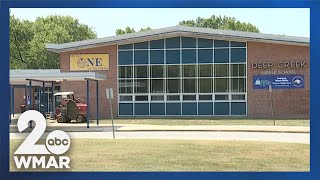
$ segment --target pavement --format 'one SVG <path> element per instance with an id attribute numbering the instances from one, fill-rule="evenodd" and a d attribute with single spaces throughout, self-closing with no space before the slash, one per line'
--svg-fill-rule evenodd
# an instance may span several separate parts
<path id="1" fill-rule="evenodd" d="M 310 133 L 285 133 L 247 132 L 223 132 L 185 131 L 136 131 L 134 132 L 115 132 L 115 138 L 118 139 L 164 139 L 195 140 L 226 140 L 249 141 L 263 141 L 289 143 L 295 143 L 310 144 Z M 68 132 L 68 133 L 72 139 L 79 139 L 83 138 L 90 139 L 113 139 L 112 131 L 108 132 Z M 30 133 L 10 133 L 10 139 L 25 139 Z M 48 132 L 41 137 L 46 139 Z"/>

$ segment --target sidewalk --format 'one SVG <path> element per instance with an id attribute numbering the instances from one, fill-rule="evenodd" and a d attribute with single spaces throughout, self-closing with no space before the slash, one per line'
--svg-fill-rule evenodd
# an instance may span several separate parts
<path id="1" fill-rule="evenodd" d="M 310 127 L 296 126 L 266 126 L 232 125 L 185 125 L 177 126 L 155 125 L 129 124 L 116 124 L 114 129 L 118 132 L 125 132 L 148 131 L 203 131 L 238 132 L 264 132 L 299 133 L 310 133 Z M 90 123 L 90 128 L 88 128 L 86 123 L 77 124 L 79 123 L 48 123 L 45 131 L 50 132 L 54 130 L 62 130 L 68 132 L 103 132 L 112 131 L 112 126 L 110 125 L 102 124 L 98 126 L 94 123 Z M 13 125 L 10 125 L 10 132 L 18 132 L 17 127 L 14 123 Z M 25 131 L 31 131 L 30 127 Z"/>

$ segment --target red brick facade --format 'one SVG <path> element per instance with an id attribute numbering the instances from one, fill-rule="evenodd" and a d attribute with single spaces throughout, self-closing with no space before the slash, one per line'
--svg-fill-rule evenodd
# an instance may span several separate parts
<path id="1" fill-rule="evenodd" d="M 271 109 L 269 93 L 268 89 L 264 90 L 257 89 L 253 89 L 253 75 L 262 75 L 262 73 L 268 70 L 294 70 L 296 74 L 304 75 L 305 81 L 305 87 L 300 89 L 274 89 L 272 93 L 273 97 L 274 112 L 276 118 L 309 118 L 310 106 L 309 108 L 310 96 L 310 58 L 309 54 L 310 48 L 306 46 L 283 45 L 266 43 L 248 42 L 247 47 L 247 59 L 248 77 L 247 75 L 248 88 L 247 92 L 248 96 L 248 117 L 261 118 L 268 117 L 266 118 L 271 118 L 272 113 Z M 278 68 L 277 63 L 281 61 L 291 62 L 300 61 L 306 61 L 306 67 L 288 68 Z M 260 69 L 254 69 L 251 67 L 252 63 L 256 63 L 259 62 L 273 62 L 274 66 L 272 68 Z"/>
<path id="2" fill-rule="evenodd" d="M 109 70 L 99 71 L 95 71 L 102 74 L 106 74 L 106 79 L 108 80 L 103 81 L 99 81 L 99 90 L 100 118 L 105 118 L 110 117 L 110 111 L 109 102 L 106 98 L 106 88 L 113 88 L 114 93 L 113 106 L 114 117 L 117 117 L 118 110 L 118 106 L 117 81 L 117 45 L 111 46 L 104 46 L 95 48 L 80 50 L 65 52 L 60 53 L 60 66 L 61 72 L 70 72 L 70 65 L 69 60 L 70 54 L 91 53 L 108 53 L 110 62 L 109 63 Z M 78 97 L 86 101 L 86 81 L 80 81 L 78 82 L 61 82 L 61 91 L 72 91 L 75 93 L 75 97 Z M 96 83 L 92 81 L 90 83 L 90 112 L 91 118 L 95 118 L 96 112 Z"/>

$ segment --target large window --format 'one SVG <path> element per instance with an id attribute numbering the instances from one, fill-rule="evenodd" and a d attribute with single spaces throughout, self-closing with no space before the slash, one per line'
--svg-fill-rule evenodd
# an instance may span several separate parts
<path id="1" fill-rule="evenodd" d="M 247 43 L 243 42 L 201 38 L 189 37 L 172 37 L 167 38 L 121 45 L 118 46 L 118 69 L 119 115 L 192 115 L 246 115 L 246 107 L 247 75 L 246 70 L 247 62 Z"/>

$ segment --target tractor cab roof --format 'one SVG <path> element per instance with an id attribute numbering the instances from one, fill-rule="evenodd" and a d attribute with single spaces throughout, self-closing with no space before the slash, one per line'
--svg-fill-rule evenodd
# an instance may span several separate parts
<path id="1" fill-rule="evenodd" d="M 74 95 L 74 92 L 57 92 L 59 93 L 55 93 L 54 96 L 61 96 Z"/>

